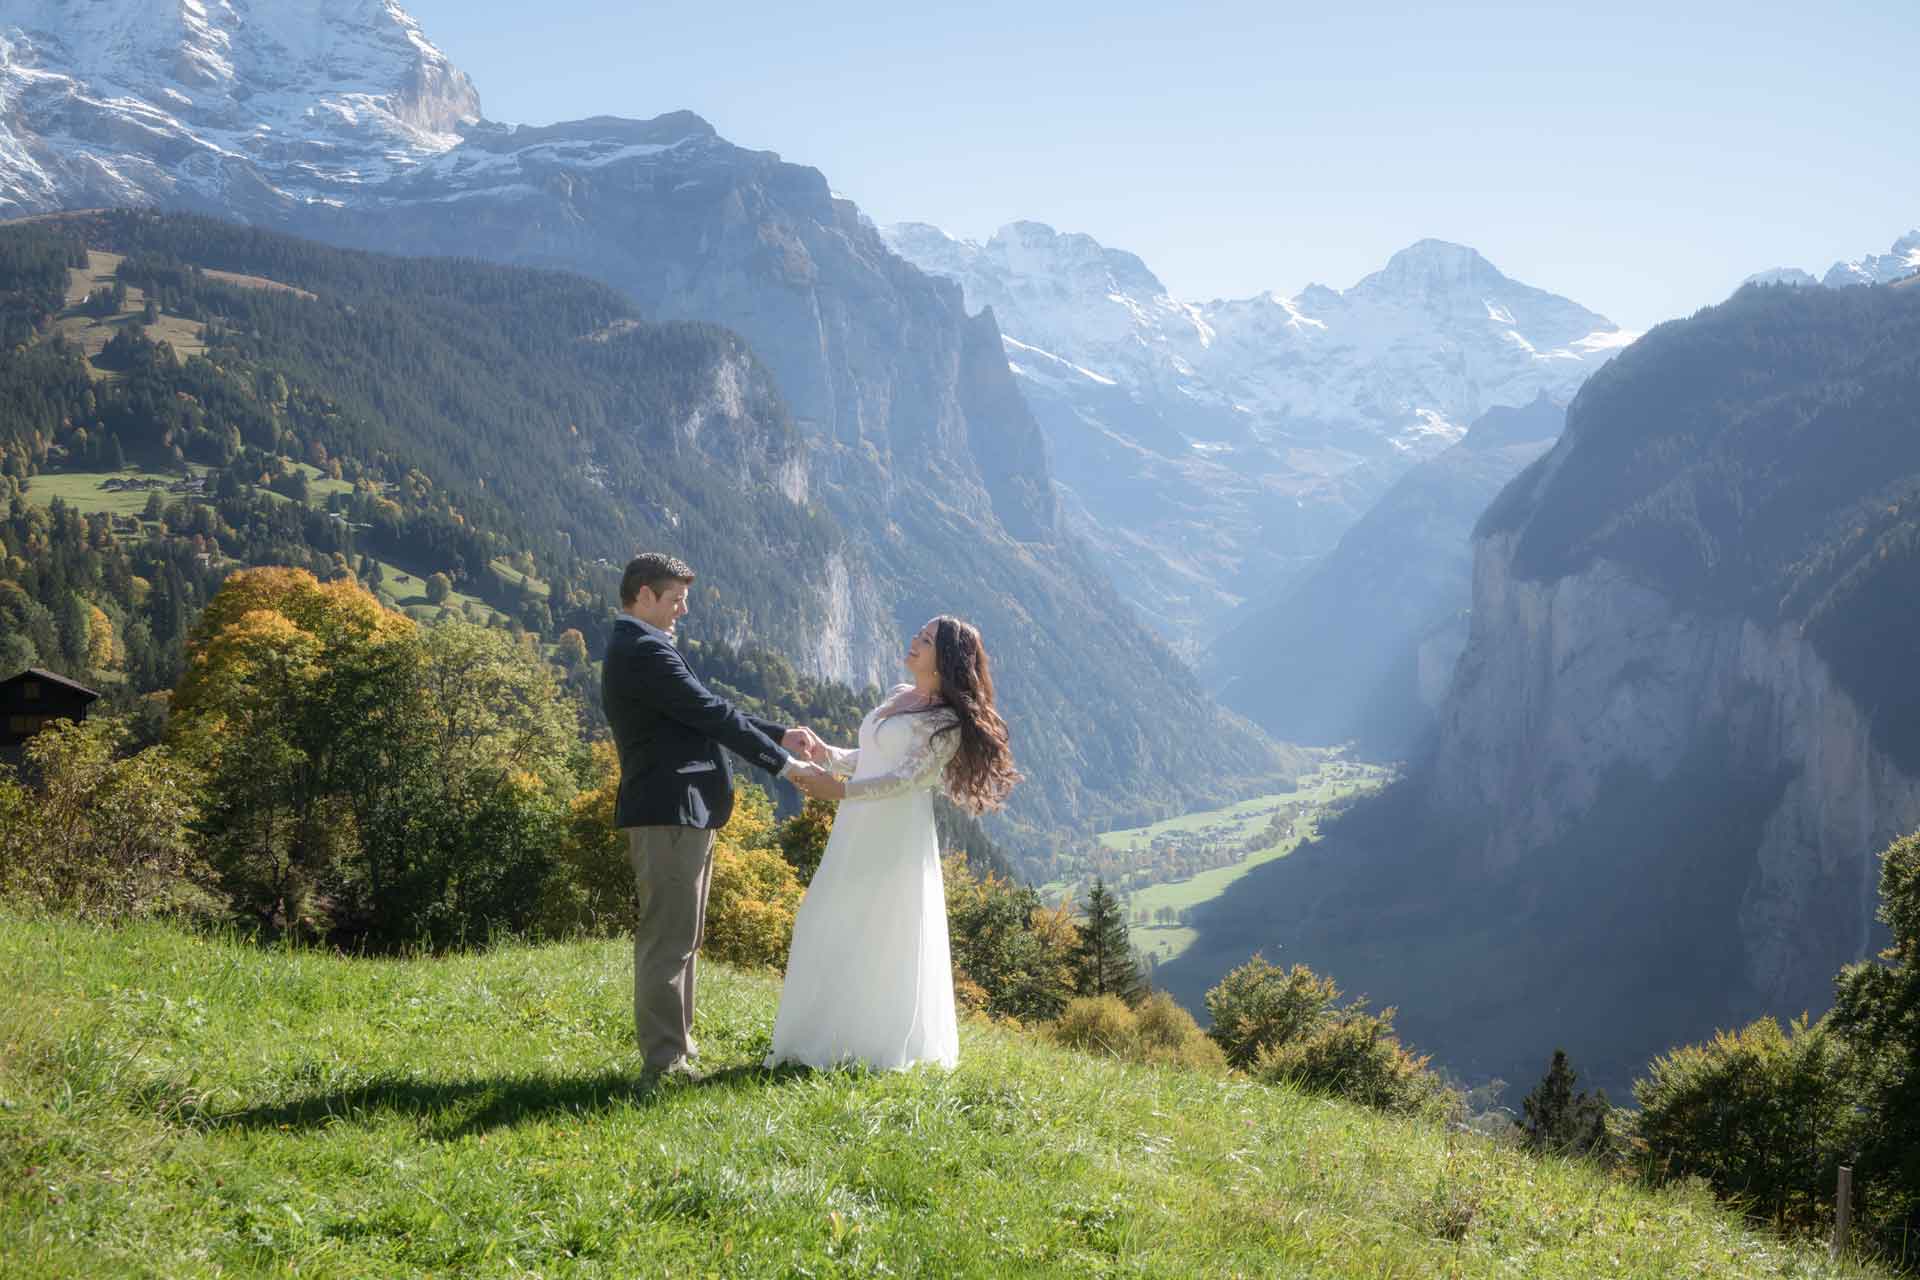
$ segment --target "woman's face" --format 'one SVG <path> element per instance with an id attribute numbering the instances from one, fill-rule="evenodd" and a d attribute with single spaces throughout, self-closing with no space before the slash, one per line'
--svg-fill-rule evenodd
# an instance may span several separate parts
<path id="1" fill-rule="evenodd" d="M 937 624 L 930 620 L 910 641 L 904 664 L 908 671 L 919 680 L 924 682 L 937 674 L 937 662 L 935 636 Z"/>

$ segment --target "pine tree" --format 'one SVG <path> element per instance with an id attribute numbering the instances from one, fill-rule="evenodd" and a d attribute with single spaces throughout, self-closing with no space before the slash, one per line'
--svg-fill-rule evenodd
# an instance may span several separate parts
<path id="1" fill-rule="evenodd" d="M 1546 1074 L 1532 1092 L 1523 1101 L 1525 1119 L 1514 1122 L 1524 1133 L 1527 1144 L 1535 1150 L 1571 1155 L 1606 1155 L 1611 1147 L 1605 1119 L 1611 1109 L 1604 1091 L 1574 1093 L 1577 1077 L 1564 1050 L 1556 1049 Z"/>
<path id="2" fill-rule="evenodd" d="M 1086 913 L 1076 957 L 1077 985 L 1082 996 L 1115 995 L 1129 1004 L 1137 1003 L 1145 994 L 1145 985 L 1127 931 L 1124 907 L 1097 877 L 1087 899 Z"/>

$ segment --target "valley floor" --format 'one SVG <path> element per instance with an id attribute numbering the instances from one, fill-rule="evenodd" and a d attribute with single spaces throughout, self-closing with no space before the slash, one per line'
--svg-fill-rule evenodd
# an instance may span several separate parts
<path id="1" fill-rule="evenodd" d="M 252 947 L 155 926 L 111 930 L 0 915 L 0 1254 L 8 1276 L 796 1276 L 1843 1276 L 1875 1273 L 1827 1266 L 1822 1251 L 1753 1233 L 1699 1192 L 1655 1195 L 1576 1163 L 1542 1162 L 1429 1122 L 1401 1120 L 1236 1079 L 1131 1066 L 1071 1054 L 1009 1030 L 969 1024 L 955 1073 L 763 1072 L 777 979 L 707 967 L 697 1030 L 712 1078 L 699 1086 L 642 1087 L 630 1046 L 630 951 L 620 942 L 517 947 L 443 958 L 372 960 Z"/>

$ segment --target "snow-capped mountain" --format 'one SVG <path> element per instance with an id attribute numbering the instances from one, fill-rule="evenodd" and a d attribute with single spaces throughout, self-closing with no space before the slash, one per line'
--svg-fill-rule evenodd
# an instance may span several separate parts
<path id="1" fill-rule="evenodd" d="M 0 210 L 14 215 L 94 204 L 171 204 L 263 213 L 278 205 L 339 202 L 460 144 L 460 129 L 479 120 L 480 102 L 473 86 L 392 0 L 11 0 L 0 20 Z"/>
<path id="2" fill-rule="evenodd" d="M 1452 445 L 1490 407 L 1527 405 L 1542 394 L 1564 402 L 1592 371 L 1637 336 L 1567 299 L 1512 281 L 1472 249 L 1435 240 L 1416 242 L 1346 291 L 1315 285 L 1290 298 L 1275 293 L 1199 304 L 1177 300 L 1138 257 L 1034 222 L 1018 222 L 982 243 L 958 240 L 927 224 L 899 224 L 883 231 L 891 247 L 924 270 L 960 282 L 969 309 L 991 309 L 1005 336 L 1009 359 L 1048 435 L 1069 514 L 1103 552 L 1114 577 L 1164 632 L 1189 643 L 1243 598 L 1266 595 L 1312 557 L 1331 548 L 1348 526 L 1406 469 Z"/>
<path id="3" fill-rule="evenodd" d="M 1866 255 L 1856 259 L 1834 263 L 1822 277 L 1798 268 L 1782 267 L 1760 272 L 1746 278 L 1743 284 L 1787 284 L 1801 286 L 1818 284 L 1833 288 L 1853 286 L 1894 283 L 1920 274 L 1920 229 L 1916 229 L 1897 239 L 1887 253 Z"/>

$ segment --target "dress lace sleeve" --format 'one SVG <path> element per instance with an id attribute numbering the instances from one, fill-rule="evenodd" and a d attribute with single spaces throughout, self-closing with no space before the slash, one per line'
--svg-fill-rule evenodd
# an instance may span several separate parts
<path id="1" fill-rule="evenodd" d="M 891 797 L 935 786 L 959 747 L 959 732 L 936 732 L 956 723 L 951 716 L 921 715 L 913 726 L 916 741 L 903 759 L 893 770 L 848 782 L 846 800 L 869 800 Z"/>
<path id="2" fill-rule="evenodd" d="M 826 750 L 828 754 L 827 769 L 834 777 L 849 778 L 856 771 L 860 752 L 860 748 L 842 748 L 826 745 Z"/>

